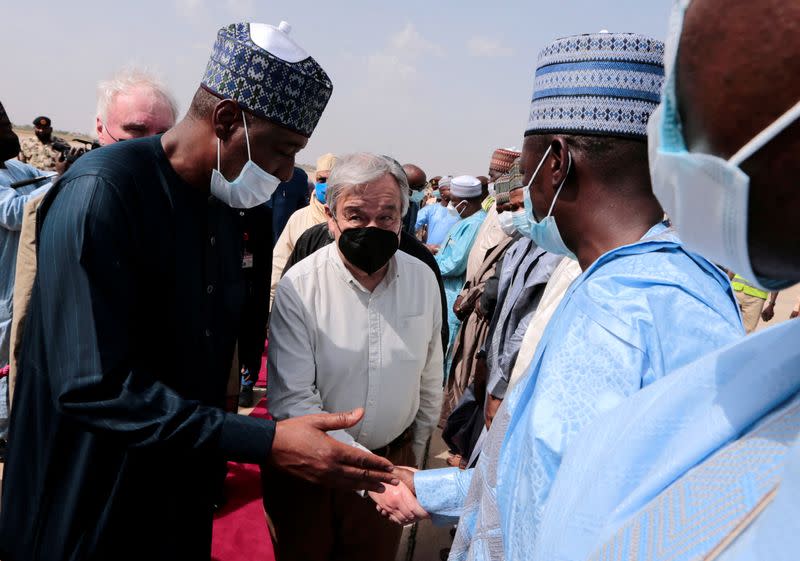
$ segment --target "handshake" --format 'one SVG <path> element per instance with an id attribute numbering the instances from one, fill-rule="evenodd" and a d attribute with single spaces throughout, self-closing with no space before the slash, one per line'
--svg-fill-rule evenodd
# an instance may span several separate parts
<path id="1" fill-rule="evenodd" d="M 377 511 L 383 516 L 400 525 L 406 525 L 430 517 L 416 499 L 414 483 L 414 475 L 416 468 L 399 466 L 394 469 L 393 475 L 399 480 L 399 484 L 395 486 L 386 486 L 382 492 L 370 491 L 369 496 L 376 504 Z"/>

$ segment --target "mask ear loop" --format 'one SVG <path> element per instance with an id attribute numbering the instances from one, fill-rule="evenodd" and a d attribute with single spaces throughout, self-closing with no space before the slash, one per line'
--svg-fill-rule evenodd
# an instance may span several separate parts
<path id="1" fill-rule="evenodd" d="M 243 111 L 242 110 L 242 115 L 243 119 L 246 138 L 246 144 L 248 157 L 248 161 L 252 161 L 251 157 L 251 153 L 249 141 L 249 135 L 246 120 L 245 112 Z"/>
<path id="2" fill-rule="evenodd" d="M 800 102 L 797 102 L 794 106 L 752 139 L 727 161 L 732 164 L 738 167 L 745 161 L 800 117 Z"/>
<path id="3" fill-rule="evenodd" d="M 221 141 L 219 137 L 217 139 L 217 171 L 221 173 L 220 170 L 220 159 L 221 145 Z"/>
<path id="4" fill-rule="evenodd" d="M 533 182 L 537 176 L 552 148 L 552 146 L 548 146 L 548 147 L 540 162 L 534 172 L 526 187 L 529 190 Z"/>
<path id="5" fill-rule="evenodd" d="M 561 191 L 565 184 L 571 169 L 572 158 L 571 157 L 571 152 L 568 152 L 568 168 L 566 172 L 565 176 L 555 195 L 550 208 L 546 217 L 551 216 L 556 202 L 559 196 Z"/>

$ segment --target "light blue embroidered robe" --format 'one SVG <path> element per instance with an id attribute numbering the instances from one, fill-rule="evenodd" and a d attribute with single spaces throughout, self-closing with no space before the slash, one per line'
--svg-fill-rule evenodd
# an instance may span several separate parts
<path id="1" fill-rule="evenodd" d="M 707 261 L 684 250 L 674 232 L 661 224 L 654 226 L 638 243 L 618 248 L 602 256 L 572 284 L 542 337 L 528 373 L 504 401 L 490 431 L 476 470 L 460 472 L 445 470 L 417 474 L 415 481 L 418 499 L 429 513 L 447 516 L 461 515 L 450 559 L 462 560 L 530 559 L 538 528 L 550 489 L 568 444 L 594 417 L 617 406 L 623 399 L 679 367 L 744 335 L 739 312 L 728 278 Z"/>
<path id="2" fill-rule="evenodd" d="M 800 442 L 783 455 L 763 452 L 751 455 L 745 464 L 724 466 L 716 451 L 726 452 L 741 444 L 740 435 L 797 396 L 800 389 L 800 321 L 790 321 L 752 335 L 689 364 L 628 399 L 616 409 L 598 418 L 575 440 L 564 459 L 543 518 L 534 558 L 538 561 L 584 560 L 602 548 L 622 526 L 644 517 L 640 513 L 676 481 L 681 482 L 695 468 L 713 464 L 720 474 L 705 487 L 685 496 L 680 514 L 670 526 L 670 540 L 655 550 L 670 553 L 669 545 L 678 542 L 687 558 L 702 557 L 721 540 L 715 531 L 728 532 L 727 518 L 703 528 L 698 520 L 713 521 L 713 516 L 728 515 L 719 506 L 724 504 L 744 513 L 761 499 L 756 476 L 765 471 L 783 475 L 776 499 L 719 559 L 724 561 L 796 559 L 800 543 Z M 620 546 L 626 551 L 634 550 L 654 537 L 645 534 Z M 736 475 L 736 468 L 742 468 L 738 482 L 725 484 L 723 476 Z M 791 439 L 798 428 L 787 424 L 780 430 Z M 772 438 L 769 445 L 775 447 L 780 439 Z M 670 555 L 676 561 L 685 557 Z"/>

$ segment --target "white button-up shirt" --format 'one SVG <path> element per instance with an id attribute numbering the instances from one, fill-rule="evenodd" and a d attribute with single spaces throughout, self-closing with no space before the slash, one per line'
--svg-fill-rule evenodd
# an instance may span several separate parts
<path id="1" fill-rule="evenodd" d="M 345 267 L 336 244 L 332 243 L 291 267 L 278 286 L 271 315 L 268 360 L 268 396 L 270 412 L 279 420 L 313 413 L 345 411 L 360 407 L 366 410 L 362 422 L 349 429 L 329 434 L 346 443 L 372 450 L 388 445 L 413 423 L 414 450 L 417 460 L 421 462 L 426 442 L 438 419 L 442 396 L 443 362 L 441 339 L 441 300 L 435 275 L 422 261 L 399 251 L 390 260 L 386 276 L 372 293 L 364 288 Z"/>

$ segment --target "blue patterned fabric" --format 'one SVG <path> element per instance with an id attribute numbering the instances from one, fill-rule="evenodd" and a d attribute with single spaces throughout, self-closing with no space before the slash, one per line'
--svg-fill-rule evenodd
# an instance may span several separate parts
<path id="1" fill-rule="evenodd" d="M 788 451 L 800 432 L 800 399 L 794 398 L 790 404 L 771 415 L 745 436 L 722 449 L 683 476 L 651 502 L 590 557 L 590 561 L 634 560 L 641 561 L 689 561 L 705 559 L 714 550 L 725 547 L 726 540 L 737 535 L 742 524 L 770 500 L 777 488 Z"/>
<path id="2" fill-rule="evenodd" d="M 561 133 L 590 134 L 645 138 L 648 119 L 659 102 L 664 78 L 663 56 L 665 47 L 662 42 L 645 36 L 623 33 L 599 33 L 562 38 L 549 45 L 540 53 L 526 134 Z"/>
<path id="3" fill-rule="evenodd" d="M 695 361 L 637 393 L 614 410 L 598 418 L 576 438 L 565 457 L 550 496 L 533 557 L 536 561 L 584 561 L 644 508 L 656 502 L 662 492 L 696 466 L 719 466 L 718 449 L 739 447 L 738 437 L 800 392 L 800 321 L 792 321 L 761 331 Z M 800 547 L 800 517 L 796 492 L 800 492 L 800 470 L 784 470 L 789 479 L 781 482 L 775 502 L 720 559 L 795 559 Z M 727 504 L 735 497 L 739 508 L 746 508 L 747 501 L 758 501 L 758 475 L 776 470 L 775 456 L 761 453 L 778 441 L 787 442 L 792 434 L 785 434 L 746 454 L 747 472 L 742 474 L 745 494 L 730 493 L 723 483 L 703 491 L 708 516 L 719 512 L 720 498 Z M 800 450 L 794 453 L 796 465 L 800 465 Z M 625 547 L 636 547 L 634 539 Z"/>
<path id="4" fill-rule="evenodd" d="M 774 498 L 756 518 L 719 557 L 717 561 L 796 561 L 800 545 L 800 471 L 800 438 L 788 452 L 780 483 Z"/>
<path id="5" fill-rule="evenodd" d="M 202 81 L 204 87 L 221 98 L 234 100 L 254 114 L 309 137 L 316 126 L 332 94 L 332 84 L 327 74 L 311 56 L 294 64 L 279 58 L 252 42 L 248 23 L 236 23 L 220 29 Z"/>
<path id="6" fill-rule="evenodd" d="M 736 302 L 727 277 L 701 257 L 686 252 L 673 232 L 659 223 L 638 243 L 615 249 L 600 258 L 572 284 L 544 333 L 529 371 L 506 398 L 493 423 L 471 481 L 451 553 L 451 560 L 529 559 L 549 492 L 565 451 L 580 430 L 600 414 L 615 407 L 628 396 L 679 367 L 744 335 Z M 440 493 L 455 487 L 442 486 Z M 419 499 L 427 507 L 426 496 Z"/>

